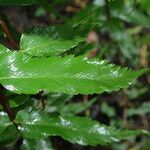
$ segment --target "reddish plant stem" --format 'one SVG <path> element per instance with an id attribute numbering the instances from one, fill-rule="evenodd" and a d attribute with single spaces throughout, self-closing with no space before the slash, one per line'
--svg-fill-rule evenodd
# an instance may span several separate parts
<path id="1" fill-rule="evenodd" d="M 2 90 L 0 90 L 0 103 L 3 107 L 4 111 L 7 113 L 10 120 L 13 121 L 15 117 L 9 105 L 9 102 L 8 102 L 6 97 L 5 96 L 2 92 Z"/>
<path id="2" fill-rule="evenodd" d="M 7 114 L 10 120 L 15 124 L 14 121 L 15 116 L 12 110 L 11 111 L 10 105 L 6 97 L 3 93 L 3 89 L 4 89 L 2 85 L 0 85 L 0 103 L 2 106 L 4 110 Z M 0 17 L 0 25 L 2 28 L 2 29 L 5 33 L 12 47 L 12 49 L 17 49 L 15 50 L 19 49 L 19 47 L 17 43 L 14 39 L 7 25 L 1 16 Z"/>
<path id="3" fill-rule="evenodd" d="M 15 39 L 13 37 L 7 25 L 1 16 L 0 17 L 0 25 L 5 33 L 12 47 L 12 49 L 18 50 L 19 48 L 19 46 Z"/>

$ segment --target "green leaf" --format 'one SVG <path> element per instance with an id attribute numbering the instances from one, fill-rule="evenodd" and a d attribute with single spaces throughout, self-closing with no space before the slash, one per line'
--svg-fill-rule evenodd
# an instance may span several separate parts
<path id="1" fill-rule="evenodd" d="M 71 100 L 70 99 L 74 96 L 72 95 L 71 95 L 60 93 L 52 93 L 48 94 L 48 98 L 47 96 L 48 101 L 48 105 L 53 106 L 58 106 L 63 105 L 67 102 Z"/>
<path id="2" fill-rule="evenodd" d="M 40 3 L 41 2 L 41 0 L 0 0 L 0 5 L 31 5 L 31 4 Z M 44 0 L 45 2 L 46 0 Z M 43 0 L 42 1 L 43 1 Z"/>
<path id="3" fill-rule="evenodd" d="M 150 9 L 150 1 L 148 0 L 144 0 L 140 1 L 141 4 L 143 9 L 148 10 L 146 11 L 150 12 L 149 7 Z"/>
<path id="4" fill-rule="evenodd" d="M 10 50 L 4 46 L 5 45 L 0 44 L 0 55 L 4 53 L 11 51 Z"/>
<path id="5" fill-rule="evenodd" d="M 149 150 L 150 145 L 149 138 L 148 139 L 144 139 L 141 143 L 140 149 L 143 150 Z"/>
<path id="6" fill-rule="evenodd" d="M 115 42 L 115 46 L 116 44 L 119 48 L 123 56 L 129 60 L 133 59 L 134 58 L 136 63 L 136 61 L 135 57 L 136 58 L 138 54 L 138 50 L 136 49 L 138 49 L 135 45 L 132 38 L 128 33 L 124 27 L 124 25 L 120 21 L 116 19 L 112 19 L 108 24 L 108 21 L 105 22 L 104 27 L 105 29 L 106 27 L 106 31 L 104 32 L 109 32 L 109 33 L 111 37 Z M 122 59 L 121 57 L 120 59 Z"/>
<path id="7" fill-rule="evenodd" d="M 8 126 L 12 125 L 9 121 L 9 117 L 8 119 L 7 114 L 1 111 L 0 114 L 0 134 L 2 134 Z"/>
<path id="8" fill-rule="evenodd" d="M 40 112 L 40 115 L 37 111 L 31 114 L 22 111 L 18 114 L 16 119 L 19 124 L 19 129 L 23 136 L 26 138 L 38 140 L 38 139 L 45 138 L 49 136 L 60 136 L 65 139 L 73 143 L 76 143 L 82 145 L 90 145 L 94 146 L 99 144 L 104 145 L 114 142 L 118 142 L 123 139 L 126 139 L 130 137 L 138 135 L 142 133 L 144 134 L 148 134 L 148 132 L 146 131 L 136 130 L 138 131 L 132 130 L 123 130 L 125 131 L 119 130 L 114 129 L 116 128 L 109 127 L 102 125 L 95 121 L 93 121 L 87 118 L 82 117 L 68 116 L 67 117 L 61 116 L 56 117 L 44 114 L 45 113 Z"/>
<path id="9" fill-rule="evenodd" d="M 17 95 L 13 93 L 13 95 L 7 96 L 7 99 L 9 102 L 10 107 L 14 110 L 19 109 L 21 107 L 22 108 L 24 106 L 28 106 L 26 105 L 31 103 L 31 101 L 29 101 L 29 96 L 25 95 Z M 3 108 L 0 104 L 0 111 L 4 109 Z"/>
<path id="10" fill-rule="evenodd" d="M 117 1 L 112 5 L 111 10 L 111 15 L 124 21 L 126 21 L 134 24 L 141 25 L 141 26 L 149 28 L 150 24 L 150 20 L 149 17 L 144 14 L 140 9 L 136 9 L 132 4 L 133 3 L 127 4 L 128 3 L 122 4 L 120 5 L 123 5 L 117 8 L 118 7 L 113 7 L 116 6 L 117 2 L 119 5 L 120 1 Z"/>
<path id="11" fill-rule="evenodd" d="M 71 95 L 59 93 L 51 94 L 53 93 L 49 94 L 47 100 L 48 98 L 47 107 L 45 109 L 46 112 L 50 113 L 59 112 L 61 114 L 68 115 L 77 114 L 84 111 L 92 105 L 96 100 L 95 98 L 92 99 L 86 102 L 82 103 L 75 103 L 71 102 L 71 100 L 73 96 Z"/>
<path id="12" fill-rule="evenodd" d="M 108 117 L 114 117 L 116 114 L 115 109 L 107 104 L 106 102 L 103 102 L 101 106 L 101 109 L 100 109 L 102 113 L 106 114 Z"/>
<path id="13" fill-rule="evenodd" d="M 134 10 L 129 16 L 130 21 L 137 24 L 141 25 L 148 28 L 150 27 L 150 21 L 149 17 L 148 17 L 143 13 L 141 13 L 143 12 L 135 9 Z"/>
<path id="14" fill-rule="evenodd" d="M 71 115 L 80 113 L 84 111 L 90 107 L 96 100 L 97 99 L 93 99 L 86 102 L 82 103 L 70 103 L 59 107 L 58 112 L 59 110 L 60 114 L 67 115 Z"/>
<path id="15" fill-rule="evenodd" d="M 59 101 L 56 100 L 55 102 L 51 103 L 51 99 L 48 99 L 48 105 L 45 110 L 45 111 L 50 113 L 55 112 L 59 112 L 61 114 L 68 115 L 77 114 L 84 111 L 92 105 L 96 100 L 96 99 L 89 100 L 88 102 L 82 103 L 64 103 L 63 98 L 61 99 L 60 97 Z M 62 99 L 62 104 L 61 102 Z"/>
<path id="16" fill-rule="evenodd" d="M 13 126 L 8 126 L 10 127 L 6 128 L 4 132 L 0 134 L 1 135 L 0 138 L 0 145 L 4 145 L 13 143 L 17 143 L 16 142 L 19 137 L 20 136 L 16 127 L 12 125 Z"/>
<path id="17" fill-rule="evenodd" d="M 77 30 L 73 29 L 72 28 L 70 25 L 51 25 L 53 26 L 45 27 L 36 27 L 32 29 L 31 29 L 22 35 L 20 43 L 20 47 L 22 51 L 28 54 L 35 56 L 49 56 L 58 55 L 76 46 L 81 42 L 85 40 L 85 37 L 81 36 L 81 35 Z"/>
<path id="18" fill-rule="evenodd" d="M 135 108 L 128 109 L 128 116 L 139 115 L 143 115 L 150 112 L 150 102 L 144 102 L 140 107 L 135 109 Z"/>
<path id="19" fill-rule="evenodd" d="M 16 93 L 33 94 L 37 92 L 42 90 L 46 90 L 50 92 L 57 92 L 71 94 L 79 94 L 77 93 L 86 94 L 101 93 L 105 91 L 109 92 L 114 90 L 118 90 L 121 88 L 126 87 L 131 84 L 132 80 L 136 78 L 147 70 L 144 69 L 139 71 L 133 71 L 126 68 L 121 68 L 114 65 L 110 64 L 106 61 L 99 61 L 95 59 L 90 59 L 90 60 L 86 58 L 80 57 L 67 56 L 62 58 L 60 57 L 52 57 L 44 58 L 30 57 L 20 52 L 12 52 L 3 54 L 0 58 L 0 83 L 7 89 Z"/>
<path id="20" fill-rule="evenodd" d="M 14 96 L 10 97 L 12 96 L 8 97 L 10 106 L 12 108 L 18 107 L 18 106 L 22 105 L 28 101 L 29 101 L 29 96 L 25 95 L 16 95 Z"/>
<path id="21" fill-rule="evenodd" d="M 21 150 L 54 150 L 54 148 L 53 148 L 51 143 L 50 140 L 39 140 L 37 141 L 33 140 L 29 139 L 31 140 L 25 139 L 24 138 L 23 143 L 21 147 Z"/>
<path id="22" fill-rule="evenodd" d="M 73 18 L 69 19 L 68 20 L 67 24 L 71 25 L 74 28 L 79 28 L 79 30 L 81 30 L 87 33 L 91 31 L 91 30 L 97 26 L 100 26 L 102 24 L 100 20 L 101 18 L 101 16 L 100 16 L 103 12 L 103 11 L 100 7 L 96 7 L 92 6 L 93 7 L 87 7 L 75 15 L 74 16 Z M 84 17 L 87 16 L 89 17 Z"/>

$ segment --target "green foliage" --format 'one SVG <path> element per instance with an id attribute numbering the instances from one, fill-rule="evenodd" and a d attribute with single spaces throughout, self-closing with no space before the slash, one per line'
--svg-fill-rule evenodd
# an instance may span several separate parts
<path id="1" fill-rule="evenodd" d="M 114 108 L 110 106 L 105 102 L 103 102 L 101 106 L 101 111 L 105 114 L 110 117 L 114 117 L 116 113 L 115 112 Z"/>
<path id="2" fill-rule="evenodd" d="M 0 112 L 0 117 L 1 115 L 0 122 L 0 134 L 2 134 L 8 126 L 12 125 L 12 123 L 9 123 L 9 118 L 8 118 L 6 113 L 2 112 Z"/>
<path id="3" fill-rule="evenodd" d="M 147 70 L 133 71 L 126 68 L 122 69 L 114 65 L 108 63 L 107 61 L 89 60 L 87 58 L 81 57 L 65 56 L 67 57 L 47 57 L 49 58 L 44 57 L 40 58 L 34 57 L 30 57 L 20 52 L 9 52 L 11 53 L 6 53 L 1 56 L 0 61 L 1 62 L 0 67 L 1 74 L 0 75 L 0 82 L 5 88 L 9 90 L 17 93 L 30 94 L 34 94 L 42 90 L 46 90 L 50 92 L 58 92 L 70 94 L 79 94 L 77 93 L 86 94 L 101 93 L 105 91 L 109 92 L 115 90 L 119 90 L 120 88 L 127 87 L 132 81 L 134 79 L 146 71 Z"/>
<path id="4" fill-rule="evenodd" d="M 80 30 L 84 30 L 83 31 L 88 33 L 91 30 L 96 27 L 100 27 L 101 25 L 101 21 L 99 17 L 99 13 L 102 13 L 102 9 L 98 7 L 95 7 L 91 6 L 93 7 L 88 7 L 84 9 L 78 13 L 72 18 L 67 21 L 67 24 L 72 25 L 73 28 L 79 28 Z M 87 16 L 89 17 L 84 17 Z"/>
<path id="5" fill-rule="evenodd" d="M 146 103 L 143 103 L 140 107 L 135 109 L 135 108 L 128 109 L 128 116 L 139 115 L 143 115 L 147 113 L 149 113 L 150 107 L 150 103 L 148 102 L 144 102 Z"/>
<path id="6" fill-rule="evenodd" d="M 39 140 L 37 141 L 33 140 L 29 139 L 31 140 L 25 139 L 24 138 L 23 143 L 24 143 L 21 148 L 21 150 L 54 150 L 49 140 Z"/>
<path id="7" fill-rule="evenodd" d="M 8 127 L 4 130 L 5 131 L 1 133 L 1 137 L 2 137 L 4 138 L 0 138 L 0 144 L 2 145 L 6 145 L 11 143 L 11 144 L 15 143 L 19 136 L 19 134 L 17 128 L 14 126 L 10 126 Z"/>
<path id="8" fill-rule="evenodd" d="M 5 45 L 0 44 L 0 55 L 4 53 L 9 52 L 9 49 L 4 46 Z"/>
<path id="9" fill-rule="evenodd" d="M 33 56 L 51 56 L 58 55 L 78 45 L 78 43 L 79 43 L 85 40 L 85 39 L 78 30 L 72 29 L 72 26 L 68 25 L 55 25 L 48 27 L 36 27 L 28 31 L 22 35 L 20 43 L 20 47 L 22 51 Z"/>
<path id="10" fill-rule="evenodd" d="M 150 5 L 150 1 L 148 0 L 143 0 L 139 3 L 141 3 L 142 8 L 146 10 L 150 13 L 150 9 L 149 11 Z"/>
<path id="11" fill-rule="evenodd" d="M 45 111 L 49 113 L 59 112 L 61 114 L 68 115 L 72 115 L 80 113 L 84 111 L 90 107 L 96 100 L 95 98 L 83 103 L 71 103 L 70 100 L 73 96 L 65 94 L 49 94 L 47 100 L 48 98 L 48 106 L 50 106 L 46 108 Z"/>
<path id="12" fill-rule="evenodd" d="M 72 116 L 51 116 L 42 112 L 37 112 L 29 113 L 26 111 L 20 111 L 17 116 L 15 121 L 19 124 L 18 128 L 24 137 L 27 138 L 37 140 L 48 137 L 49 136 L 60 136 L 67 140 L 68 140 L 73 143 L 77 143 L 83 145 L 93 145 L 93 146 L 98 144 L 105 145 L 109 143 L 115 142 L 119 142 L 120 140 L 129 138 L 129 137 L 141 134 L 148 134 L 148 132 L 140 130 L 138 131 L 131 131 L 127 130 L 125 131 L 117 130 L 114 128 L 104 126 L 95 121 L 93 121 L 89 120 L 91 119 Z"/>
<path id="13" fill-rule="evenodd" d="M 143 115 L 149 113 L 150 103 L 145 101 L 139 108 L 131 108 L 126 111 L 129 99 L 133 99 L 141 98 L 145 93 L 149 91 L 149 87 L 141 84 L 138 88 L 138 83 L 130 89 L 122 92 L 123 97 L 119 96 L 119 101 L 124 100 L 128 102 L 117 102 L 121 105 L 121 110 L 117 110 L 113 105 L 103 99 L 103 95 L 97 96 L 99 93 L 117 91 L 123 88 L 127 88 L 134 80 L 150 69 L 145 65 L 145 69 L 139 69 L 139 52 L 144 53 L 144 63 L 146 60 L 148 45 L 150 39 L 148 34 L 143 36 L 149 29 L 150 24 L 148 7 L 150 3 L 148 0 L 138 1 L 136 3 L 132 1 L 116 0 L 110 1 L 98 0 L 92 3 L 76 14 L 66 14 L 67 7 L 64 7 L 73 3 L 63 0 L 52 1 L 50 6 L 47 1 L 31 0 L 0 0 L 0 5 L 29 5 L 38 3 L 41 5 L 35 6 L 35 13 L 33 8 L 34 17 L 50 17 L 47 19 L 57 20 L 60 24 L 44 26 L 37 26 L 29 29 L 21 35 L 19 50 L 11 51 L 0 43 L 0 96 L 5 99 L 0 99 L 0 146 L 13 145 L 22 138 L 23 144 L 19 145 L 21 150 L 30 150 L 47 149 L 54 150 L 49 137 L 54 136 L 58 136 L 72 143 L 83 145 L 97 146 L 98 145 L 111 145 L 113 149 L 124 149 L 128 146 L 124 143 L 121 145 L 113 144 L 132 138 L 132 143 L 135 136 L 144 135 L 150 136 L 149 131 L 137 129 L 138 130 L 120 129 L 102 124 L 87 117 L 97 118 L 94 116 L 98 111 L 104 114 L 110 119 L 107 123 L 113 124 L 120 127 L 126 120 L 122 120 L 117 116 L 120 111 L 123 115 L 124 119 L 136 115 Z M 125 67 L 121 67 L 111 62 L 123 65 L 127 65 L 138 69 L 135 71 Z M 121 95 L 120 90 L 116 95 L 113 99 L 118 99 L 118 95 Z M 11 118 L 10 111 L 15 115 L 14 121 Z M 103 100 L 100 106 L 97 100 L 98 98 Z M 88 34 L 94 32 L 92 36 L 91 42 Z M 56 12 L 58 5 L 62 6 Z M 86 94 L 84 97 L 78 94 Z M 101 117 L 105 122 L 106 118 Z M 85 114 L 86 117 L 80 117 Z M 40 111 L 43 106 L 44 110 Z"/>

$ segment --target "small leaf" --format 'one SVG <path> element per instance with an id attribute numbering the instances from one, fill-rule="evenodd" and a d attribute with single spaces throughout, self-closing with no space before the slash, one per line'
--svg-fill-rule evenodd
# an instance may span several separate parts
<path id="1" fill-rule="evenodd" d="M 99 61 L 95 59 L 88 59 L 83 57 L 79 57 L 67 56 L 62 58 L 60 57 L 52 57 L 44 58 L 30 57 L 20 52 L 12 52 L 3 54 L 0 58 L 0 83 L 7 89 L 14 92 L 19 93 L 30 94 L 34 94 L 42 90 L 46 90 L 50 92 L 57 92 L 71 94 L 79 94 L 77 93 L 86 94 L 101 93 L 105 91 L 108 92 L 115 90 L 119 90 L 120 88 L 127 87 L 133 80 L 146 71 L 145 69 L 137 71 L 133 71 L 126 68 L 121 68 L 114 65 L 110 64 L 106 61 Z"/>
<path id="2" fill-rule="evenodd" d="M 52 93 L 48 94 L 48 98 L 47 96 L 48 101 L 48 105 L 53 106 L 58 106 L 63 105 L 67 102 L 71 100 L 70 99 L 74 96 L 72 95 L 71 95 L 60 93 Z"/>
<path id="3" fill-rule="evenodd" d="M 10 50 L 4 46 L 5 45 L 0 44 L 0 55 L 4 53 L 11 51 Z"/>
<path id="4" fill-rule="evenodd" d="M 127 138 L 141 134 L 148 134 L 148 132 L 147 131 L 135 130 L 123 130 L 125 131 L 114 129 L 116 128 L 109 127 L 102 125 L 95 121 L 93 121 L 87 118 L 82 117 L 68 116 L 66 117 L 62 116 L 54 117 L 49 115 L 43 114 L 45 113 L 40 112 L 40 115 L 37 111 L 31 114 L 22 111 L 18 114 L 16 119 L 19 123 L 19 129 L 25 138 L 33 139 L 37 140 L 38 139 L 45 138 L 49 136 L 60 136 L 65 139 L 73 143 L 76 143 L 82 145 L 90 145 L 94 146 L 99 144 L 101 145 L 105 145 L 114 142 L 118 142 L 123 139 L 127 139 Z"/>
<path id="5" fill-rule="evenodd" d="M 11 125 L 12 125 L 9 121 L 9 117 L 8 119 L 7 114 L 1 111 L 0 114 L 0 134 L 2 134 L 5 130 L 5 129 Z"/>
<path id="6" fill-rule="evenodd" d="M 59 112 L 61 114 L 68 115 L 77 114 L 84 111 L 92 105 L 96 100 L 95 98 L 92 99 L 86 102 L 82 103 L 74 103 L 69 100 L 71 100 L 73 96 L 71 95 L 59 93 L 51 94 L 53 93 L 49 94 L 47 100 L 48 98 L 48 105 L 45 109 L 46 112 L 50 113 L 55 112 Z"/>
<path id="7" fill-rule="evenodd" d="M 51 25 L 53 26 L 45 27 L 36 27 L 27 31 L 27 32 L 22 35 L 20 45 L 21 50 L 23 50 L 23 52 L 27 53 L 33 56 L 49 56 L 58 55 L 76 46 L 81 42 L 85 40 L 85 37 L 82 37 L 80 33 L 77 30 L 73 29 L 72 28 L 70 25 Z"/>
<path id="8" fill-rule="evenodd" d="M 140 26 L 149 28 L 150 24 L 150 20 L 149 17 L 148 17 L 144 14 L 142 10 L 134 8 L 135 7 L 130 4 L 129 6 L 127 3 L 123 3 L 123 2 L 122 0 L 122 4 L 119 2 L 121 1 L 115 1 L 113 5 L 112 3 L 111 10 L 112 16 L 115 16 L 113 17 L 118 18 L 124 21 L 129 22 L 133 24 L 142 25 Z M 116 5 L 120 5 L 121 4 L 121 6 L 117 8 Z M 113 1 L 112 2 L 113 4 Z"/>
<path id="9" fill-rule="evenodd" d="M 106 102 L 103 102 L 101 106 L 101 109 L 100 109 L 102 113 L 106 114 L 108 117 L 114 117 L 116 114 L 115 109 L 107 104 Z"/>
<path id="10" fill-rule="evenodd" d="M 61 114 L 68 115 L 77 114 L 84 111 L 92 105 L 96 100 L 95 98 L 84 103 L 66 103 L 63 98 L 62 96 L 62 100 L 60 96 L 60 98 L 55 100 L 54 102 L 53 99 L 48 99 L 48 105 L 45 110 L 46 112 L 50 113 L 55 112 L 59 112 Z M 69 98 L 69 95 L 68 96 Z"/>
<path id="11" fill-rule="evenodd" d="M 139 115 L 143 115 L 150 112 L 150 102 L 145 102 L 138 108 L 132 108 L 128 109 L 128 116 Z"/>
<path id="12" fill-rule="evenodd" d="M 20 136 L 16 127 L 12 125 L 12 126 L 7 127 L 4 132 L 0 134 L 1 135 L 0 140 L 0 145 L 5 145 L 9 144 L 13 142 L 16 143 L 16 142 L 19 137 Z"/>
<path id="13" fill-rule="evenodd" d="M 75 15 L 74 16 L 72 19 L 68 19 L 68 20 L 67 24 L 71 25 L 74 28 L 79 28 L 79 30 L 81 30 L 87 33 L 97 26 L 103 25 L 102 24 L 100 20 L 102 18 L 100 18 L 103 10 L 99 7 L 95 7 L 93 6 L 91 7 L 87 7 Z M 87 16 L 89 17 L 84 17 Z"/>
<path id="14" fill-rule="evenodd" d="M 39 140 L 37 141 L 33 140 L 29 139 L 31 140 L 25 139 L 24 138 L 23 143 L 21 147 L 21 150 L 54 150 L 50 141 L 51 140 Z"/>
<path id="15" fill-rule="evenodd" d="M 86 102 L 82 103 L 71 103 L 61 106 L 60 107 L 58 110 L 60 113 L 60 114 L 67 115 L 71 115 L 80 113 L 84 111 L 90 107 L 91 105 L 92 107 L 92 105 L 96 100 L 97 99 L 93 99 Z"/>
<path id="16" fill-rule="evenodd" d="M 143 12 L 136 9 L 133 10 L 135 11 L 131 11 L 133 12 L 129 15 L 130 21 L 131 22 L 135 23 L 144 27 L 145 27 L 149 28 L 150 24 L 150 20 L 149 17 L 146 16 Z"/>

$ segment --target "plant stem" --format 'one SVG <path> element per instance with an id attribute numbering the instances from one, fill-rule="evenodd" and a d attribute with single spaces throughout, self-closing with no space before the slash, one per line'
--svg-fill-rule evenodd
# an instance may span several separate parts
<path id="1" fill-rule="evenodd" d="M 2 88 L 0 91 L 0 103 L 3 107 L 4 111 L 8 114 L 9 119 L 13 122 L 15 117 L 9 105 L 9 102 L 8 102 L 6 97 L 5 96 L 2 92 Z"/>
<path id="2" fill-rule="evenodd" d="M 0 25 L 5 33 L 13 49 L 18 50 L 19 48 L 19 46 L 15 39 L 13 37 L 7 25 L 1 16 L 0 17 Z"/>
<path id="3" fill-rule="evenodd" d="M 3 107 L 4 110 L 7 114 L 10 120 L 16 125 L 14 121 L 15 117 L 14 113 L 13 112 L 10 107 L 9 103 L 6 97 L 3 93 L 3 89 L 4 89 L 2 85 L 0 85 L 0 103 Z M 19 49 L 18 43 L 16 41 L 13 37 L 7 25 L 1 16 L 0 17 L 0 26 L 1 26 L 9 41 L 12 47 L 12 49 L 16 49 L 15 50 Z"/>

